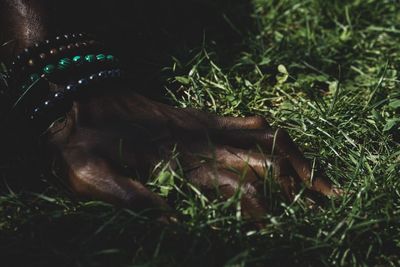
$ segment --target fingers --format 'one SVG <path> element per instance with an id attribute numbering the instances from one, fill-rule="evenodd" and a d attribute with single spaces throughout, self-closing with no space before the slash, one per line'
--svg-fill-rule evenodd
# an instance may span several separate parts
<path id="1" fill-rule="evenodd" d="M 189 131 L 203 132 L 212 129 L 224 130 L 231 129 L 264 129 L 269 128 L 267 121 L 263 118 L 259 116 L 245 117 L 223 117 L 192 108 L 177 108 L 154 101 L 128 90 L 116 94 L 112 92 L 106 93 L 101 96 L 97 96 L 96 100 L 82 105 L 81 109 L 87 113 L 91 114 L 91 117 L 84 118 L 84 123 L 97 125 L 100 123 L 114 124 L 119 121 L 124 123 L 133 122 L 151 130 L 155 127 L 162 129 L 177 129 L 178 133 Z"/>
<path id="2" fill-rule="evenodd" d="M 263 152 L 269 155 L 277 155 L 288 158 L 291 163 L 300 177 L 304 182 L 308 182 L 311 176 L 311 167 L 309 163 L 291 139 L 289 135 L 283 130 L 265 129 L 267 130 L 235 130 L 214 132 L 212 136 L 215 141 L 219 143 L 223 143 L 237 147 L 247 149 L 257 149 L 257 146 L 261 147 Z"/>
<path id="3" fill-rule="evenodd" d="M 295 175 L 293 176 L 288 176 L 281 176 L 277 177 L 278 182 L 280 186 L 287 201 L 292 202 L 297 194 L 300 192 L 300 187 L 301 189 L 299 182 L 295 177 Z"/>
<path id="4" fill-rule="evenodd" d="M 328 197 L 335 196 L 339 196 L 343 193 L 339 189 L 334 187 L 330 181 L 326 178 L 322 176 L 316 176 L 316 177 L 312 179 L 312 184 L 310 188 L 312 190 L 320 193 L 326 196 L 330 196 Z"/>
<path id="5" fill-rule="evenodd" d="M 276 130 L 272 129 L 267 129 L 263 130 L 240 130 L 218 131 L 212 132 L 209 137 L 216 143 L 228 145 L 244 149 L 254 149 L 261 148 L 263 152 L 269 155 L 277 155 L 288 160 L 300 179 L 309 187 L 314 190 L 326 195 L 335 195 L 335 191 L 328 179 L 320 177 L 312 178 L 312 167 L 309 161 L 304 156 L 297 146 L 290 137 L 287 132 L 281 129 Z"/>
<path id="6" fill-rule="evenodd" d="M 266 176 L 266 173 L 271 166 L 274 164 L 270 156 L 263 155 L 260 153 L 256 153 L 249 150 L 245 150 L 227 146 L 217 147 L 216 146 L 213 157 L 221 166 L 223 166 L 228 169 L 232 168 L 240 172 L 246 169 L 249 169 L 261 178 Z"/>
<path id="7" fill-rule="evenodd" d="M 262 184 L 257 180 L 252 178 L 250 173 L 241 179 L 241 176 L 234 172 L 219 166 L 219 167 L 211 165 L 202 165 L 202 166 L 192 171 L 187 174 L 189 181 L 199 188 L 204 192 L 208 192 L 210 196 L 219 191 L 219 195 L 226 199 L 231 197 L 240 191 L 241 195 L 240 201 L 242 210 L 244 216 L 249 218 L 256 219 L 266 214 L 267 211 L 265 202 L 260 193 Z"/>
<path id="8" fill-rule="evenodd" d="M 243 117 L 224 117 L 216 116 L 214 115 L 213 121 L 213 125 L 209 125 L 212 126 L 209 128 L 224 129 L 266 129 L 270 127 L 266 120 L 263 118 L 259 116 Z"/>
<path id="9" fill-rule="evenodd" d="M 259 153 L 225 146 L 216 148 L 212 159 L 225 169 L 233 169 L 240 174 L 245 174 L 246 182 L 253 184 L 257 181 L 265 183 L 265 179 L 273 178 L 279 185 L 284 195 L 288 201 L 293 201 L 295 196 L 301 191 L 301 180 L 292 166 L 290 161 L 286 158 L 280 157 L 273 157 Z M 340 192 L 332 188 L 331 183 L 321 176 L 316 176 L 312 182 L 312 186 L 304 192 L 313 202 L 322 203 L 321 195 L 313 194 L 311 191 L 317 192 L 323 195 L 328 196 L 338 195 Z"/>
<path id="10" fill-rule="evenodd" d="M 186 129 L 192 127 L 190 121 L 197 122 L 201 125 L 208 129 L 217 129 L 221 130 L 234 129 L 265 129 L 269 128 L 269 124 L 267 122 L 264 118 L 259 116 L 241 117 L 223 116 L 219 116 L 214 114 L 208 113 L 195 109 L 189 108 L 184 109 L 175 109 L 172 113 L 178 118 L 182 116 L 187 116 L 189 120 L 182 121 L 180 120 L 173 120 L 178 124 L 176 125 Z M 179 114 L 174 114 L 177 112 Z"/>
<path id="11" fill-rule="evenodd" d="M 147 209 L 153 210 L 157 213 L 160 211 L 167 212 L 172 211 L 163 199 L 149 190 L 139 182 L 123 176 L 118 173 L 109 163 L 83 147 L 74 147 L 64 148 L 62 154 L 66 167 L 72 188 L 75 192 L 82 196 L 107 202 L 140 211 Z"/>
<path id="12" fill-rule="evenodd" d="M 285 196 L 289 201 L 293 200 L 295 195 L 300 191 L 299 179 L 296 173 L 287 159 L 279 158 L 273 159 L 269 156 L 254 152 L 225 146 L 221 146 L 210 150 L 207 155 L 203 150 L 201 157 L 204 163 L 202 166 L 189 173 L 189 178 L 191 182 L 203 189 L 213 189 L 223 194 L 225 198 L 231 197 L 237 190 L 241 190 L 242 195 L 242 210 L 245 215 L 252 218 L 257 218 L 266 212 L 266 205 L 265 186 L 269 179 L 274 179 L 276 183 L 280 186 Z"/>
<path id="13" fill-rule="evenodd" d="M 266 178 L 274 178 L 281 188 L 287 200 L 292 201 L 295 195 L 299 192 L 300 188 L 299 180 L 298 176 L 287 159 L 278 157 L 273 158 L 270 156 L 255 152 L 239 149 L 227 147 L 218 149 L 216 153 L 216 160 L 226 168 L 234 168 L 240 173 L 248 169 L 254 173 L 259 181 L 263 181 Z M 272 177 L 269 177 L 269 171 Z"/>
<path id="14" fill-rule="evenodd" d="M 168 119 L 176 127 L 187 130 L 210 129 L 217 129 L 221 130 L 225 129 L 264 129 L 269 128 L 267 121 L 263 118 L 259 116 L 243 117 L 221 116 L 205 112 L 197 109 L 189 108 L 180 109 L 161 104 L 158 104 L 157 107 Z"/>

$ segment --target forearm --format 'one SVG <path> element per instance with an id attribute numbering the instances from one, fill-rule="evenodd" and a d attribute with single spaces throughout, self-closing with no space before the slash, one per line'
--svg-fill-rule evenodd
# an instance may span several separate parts
<path id="1" fill-rule="evenodd" d="M 0 21 L 1 29 L 0 41 L 1 47 L 0 54 L 2 61 L 7 61 L 9 57 L 14 55 L 24 48 L 42 39 L 46 35 L 45 24 L 45 11 L 49 1 L 39 0 L 5 0 L 0 2 Z"/>

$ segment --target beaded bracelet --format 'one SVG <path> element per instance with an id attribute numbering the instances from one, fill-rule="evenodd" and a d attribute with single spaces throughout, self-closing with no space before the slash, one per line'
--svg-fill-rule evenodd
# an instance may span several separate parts
<path id="1" fill-rule="evenodd" d="M 65 47 L 71 47 L 71 45 L 65 46 L 61 45 L 57 48 L 53 47 L 47 54 L 43 52 L 43 49 L 41 50 L 36 49 L 38 55 L 33 55 L 32 49 L 24 49 L 26 51 L 16 57 L 20 60 L 16 60 L 12 63 L 14 67 L 9 69 L 10 79 L 13 83 L 14 87 L 20 86 L 25 81 L 34 78 L 29 77 L 29 73 L 34 73 L 40 71 L 45 65 L 45 64 L 58 62 L 61 58 L 69 57 L 75 54 L 89 54 L 93 52 L 101 52 L 101 48 L 99 47 L 99 43 L 92 40 L 77 42 L 72 46 L 76 49 L 68 49 Z"/>
<path id="2" fill-rule="evenodd" d="M 112 69 L 110 70 L 106 70 L 100 71 L 84 78 L 82 78 L 75 82 L 69 84 L 61 91 L 51 94 L 49 98 L 32 110 L 29 115 L 29 119 L 37 123 L 45 123 L 45 124 L 49 121 L 51 122 L 64 115 L 71 109 L 72 103 L 83 91 L 91 86 L 107 80 L 112 81 L 116 79 L 121 77 L 122 73 L 121 69 Z"/>
<path id="3" fill-rule="evenodd" d="M 9 71 L 12 87 L 19 89 L 20 94 L 13 107 L 16 114 L 19 114 L 33 122 L 39 129 L 48 126 L 55 120 L 68 112 L 71 108 L 73 101 L 85 92 L 90 92 L 87 90 L 82 90 L 100 82 L 103 83 L 108 80 L 114 80 L 121 77 L 121 70 L 116 66 L 118 61 L 113 55 L 106 53 L 101 45 L 84 34 L 73 34 L 56 37 L 54 40 L 47 40 L 24 50 L 21 54 L 17 56 Z M 58 86 L 56 93 L 50 93 L 50 84 Z M 67 86 L 60 90 L 63 84 Z M 54 45 L 60 46 L 54 49 Z M 69 82 L 74 79 L 77 82 Z M 47 49 L 48 54 L 44 53 Z M 38 102 L 43 104 L 36 105 Z"/>
<path id="4" fill-rule="evenodd" d="M 68 58 L 66 57 L 61 59 L 55 64 L 47 64 L 42 70 L 42 72 L 36 72 L 29 75 L 28 83 L 24 83 L 21 87 L 23 93 L 30 85 L 41 77 L 43 77 L 50 81 L 54 82 L 57 75 L 62 73 L 67 74 L 72 70 L 81 70 L 82 72 L 82 67 L 86 66 L 90 66 L 99 68 L 103 67 L 107 65 L 114 66 L 117 61 L 113 55 L 97 54 L 98 55 L 89 54 L 84 56 L 78 55 Z M 97 65 L 94 63 L 99 63 Z"/>
<path id="5" fill-rule="evenodd" d="M 8 71 L 11 76 L 17 71 L 19 67 L 25 63 L 33 63 L 29 62 L 33 56 L 32 53 L 37 52 L 40 58 L 44 60 L 46 55 L 45 56 L 45 51 L 49 49 L 51 55 L 57 54 L 57 49 L 53 47 L 59 45 L 61 49 L 58 50 L 63 50 L 67 49 L 71 50 L 75 47 L 79 47 L 81 46 L 79 42 L 87 39 L 87 35 L 82 33 L 76 34 L 67 34 L 60 36 L 58 36 L 53 40 L 48 39 L 43 42 L 37 43 L 30 47 L 23 50 L 23 52 L 16 56 L 15 60 L 11 62 L 11 66 Z M 69 43 L 67 46 L 63 45 L 63 41 Z"/>

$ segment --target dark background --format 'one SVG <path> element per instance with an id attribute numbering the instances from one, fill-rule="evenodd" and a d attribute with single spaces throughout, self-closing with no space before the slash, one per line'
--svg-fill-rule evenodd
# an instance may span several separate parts
<path id="1" fill-rule="evenodd" d="M 232 51 L 240 44 L 244 34 L 251 28 L 250 11 L 250 1 L 236 0 L 221 0 L 217 1 L 199 0 L 112 1 L 106 0 L 89 0 L 81 1 L 72 0 L 68 1 L 51 1 L 50 12 L 49 16 L 54 34 L 68 32 L 86 32 L 94 34 L 105 42 L 119 57 L 130 74 L 135 90 L 153 98 L 162 99 L 164 79 L 169 73 L 162 73 L 163 68 L 172 66 L 172 56 L 184 61 L 190 59 L 192 50 L 204 46 L 212 45 L 215 52 L 220 56 L 221 60 L 227 62 L 231 59 Z"/>

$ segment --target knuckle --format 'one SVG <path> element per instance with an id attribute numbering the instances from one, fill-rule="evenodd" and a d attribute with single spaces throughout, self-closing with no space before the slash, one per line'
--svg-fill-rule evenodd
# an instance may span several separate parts
<path id="1" fill-rule="evenodd" d="M 250 117 L 250 118 L 255 126 L 259 128 L 265 128 L 269 126 L 269 125 L 266 119 L 265 118 L 258 115 L 254 116 Z"/>

